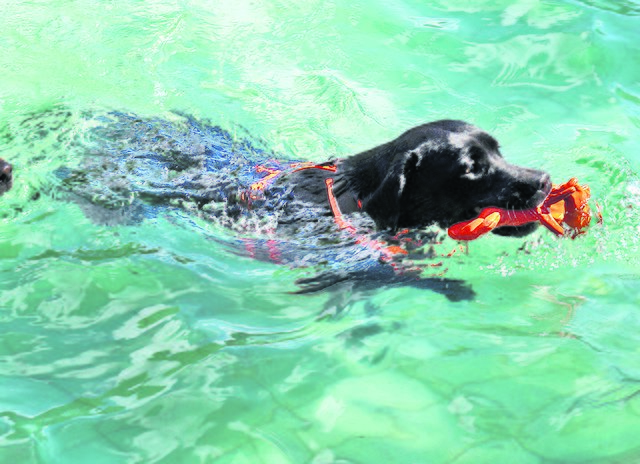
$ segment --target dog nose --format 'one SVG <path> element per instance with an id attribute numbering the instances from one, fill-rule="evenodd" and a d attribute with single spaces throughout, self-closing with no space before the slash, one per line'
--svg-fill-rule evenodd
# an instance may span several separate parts
<path id="1" fill-rule="evenodd" d="M 552 187 L 552 184 L 550 176 L 548 173 L 543 173 L 540 179 L 539 184 L 539 190 L 547 194 L 551 191 Z"/>

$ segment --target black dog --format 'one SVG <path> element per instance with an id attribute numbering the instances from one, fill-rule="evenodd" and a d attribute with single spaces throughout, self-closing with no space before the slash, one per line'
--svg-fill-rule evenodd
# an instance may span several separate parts
<path id="1" fill-rule="evenodd" d="M 413 128 L 392 141 L 354 156 L 335 161 L 336 173 L 323 170 L 305 170 L 294 173 L 283 181 L 293 185 L 295 196 L 313 203 L 328 203 L 322 179 L 334 178 L 334 192 L 342 213 L 363 211 L 373 219 L 379 229 L 420 228 L 434 224 L 446 228 L 457 222 L 473 218 L 485 207 L 492 206 L 515 210 L 532 208 L 541 203 L 552 187 L 549 175 L 541 171 L 508 164 L 501 155 L 497 141 L 487 133 L 462 121 L 442 120 Z M 533 231 L 538 224 L 531 223 L 523 226 L 497 228 L 495 232 L 502 235 L 521 236 Z"/>
<path id="2" fill-rule="evenodd" d="M 4 159 L 0 158 L 0 196 L 6 192 L 11 189 L 13 180 L 12 173 L 12 166 L 7 162 Z"/>
<path id="3" fill-rule="evenodd" d="M 444 228 L 473 217 L 487 206 L 518 210 L 537 206 L 552 188 L 548 174 L 540 171 L 511 165 L 504 160 L 494 137 L 463 121 L 443 120 L 415 127 L 394 140 L 353 156 L 335 160 L 298 170 L 299 163 L 278 161 L 279 157 L 208 122 L 179 114 L 166 119 L 141 117 L 116 112 L 91 116 L 88 132 L 55 130 L 56 137 L 77 134 L 78 139 L 64 140 L 65 148 L 81 155 L 78 167 L 57 170 L 62 187 L 95 221 L 107 223 L 134 223 L 170 210 L 185 210 L 238 232 L 237 237 L 221 239 L 216 233 L 209 237 L 240 253 L 297 267 L 320 266 L 320 275 L 300 283 L 313 291 L 343 280 L 378 284 L 398 283 L 434 289 L 453 299 L 472 298 L 473 292 L 464 282 L 424 276 L 416 262 L 432 268 L 435 258 L 430 244 L 439 241 L 440 232 L 420 231 L 433 224 Z M 42 127 L 61 128 L 73 123 L 73 115 L 66 110 L 34 115 L 23 123 L 24 130 L 42 134 Z M 536 223 L 522 226 L 498 228 L 495 233 L 520 237 L 534 230 Z M 410 239 L 398 238 L 397 229 L 416 229 Z M 337 220 L 338 209 L 345 214 L 349 227 Z M 390 257 L 389 248 L 403 248 L 405 253 Z M 345 241 L 345 229 L 349 230 L 353 238 Z"/>

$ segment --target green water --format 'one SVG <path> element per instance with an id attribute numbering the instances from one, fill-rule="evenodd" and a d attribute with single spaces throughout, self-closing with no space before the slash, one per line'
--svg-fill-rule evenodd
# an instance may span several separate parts
<path id="1" fill-rule="evenodd" d="M 640 86 L 638 58 L 640 3 L 634 0 L 536 1 L 359 1 L 175 0 L 124 2 L 88 0 L 3 0 L 0 6 L 0 155 L 15 164 L 15 187 L 0 200 L 0 463 L 640 463 L 640 180 Z M 465 279 L 478 295 L 471 301 L 454 303 L 435 293 L 403 286 L 365 292 L 345 287 L 308 296 L 287 293 L 309 272 L 238 257 L 172 218 L 159 217 L 134 225 L 101 225 L 87 218 L 78 204 L 63 201 L 55 188 L 55 168 L 77 163 L 80 155 L 63 144 L 37 144 L 20 122 L 26 114 L 64 107 L 74 112 L 117 109 L 159 117 L 177 109 L 252 136 L 286 156 L 319 161 L 360 151 L 390 139 L 415 124 L 444 117 L 466 119 L 495 134 L 508 160 L 549 171 L 558 183 L 574 176 L 589 185 L 605 220 L 576 241 L 557 239 L 543 229 L 525 240 L 492 236 L 470 244 L 468 253 L 446 260 L 447 277 Z M 80 118 L 72 129 L 82 137 Z"/>

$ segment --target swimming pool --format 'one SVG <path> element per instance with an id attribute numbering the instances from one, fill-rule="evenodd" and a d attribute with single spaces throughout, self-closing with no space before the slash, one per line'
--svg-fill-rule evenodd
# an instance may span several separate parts
<path id="1" fill-rule="evenodd" d="M 634 462 L 640 459 L 640 370 L 638 366 L 640 286 L 640 157 L 639 152 L 640 96 L 636 62 L 640 5 L 635 1 L 497 2 L 393 2 L 181 1 L 112 2 L 1 2 L 0 155 L 15 164 L 15 187 L 0 199 L 0 461 L 28 463 L 213 462 L 227 463 L 376 462 L 420 463 L 537 462 Z M 238 256 L 208 237 L 230 232 L 184 215 L 162 215 L 141 221 L 106 224 L 88 216 L 78 203 L 65 201 L 56 190 L 58 169 L 79 163 L 82 155 L 57 138 L 56 127 L 20 127 L 25 116 L 62 108 L 77 116 L 89 111 L 121 110 L 149 117 L 166 117 L 173 109 L 206 119 L 240 137 L 248 136 L 286 157 L 316 161 L 358 152 L 388 140 L 417 123 L 449 117 L 468 120 L 495 134 L 510 162 L 548 170 L 557 183 L 574 176 L 591 186 L 593 202 L 605 219 L 577 240 L 559 240 L 542 230 L 527 239 L 483 238 L 447 262 L 447 277 L 466 280 L 477 296 L 471 301 L 452 302 L 436 293 L 405 286 L 370 288 L 344 286 L 311 295 L 296 295 L 294 281 L 311 272 Z M 40 129 L 50 133 L 44 143 L 33 138 Z M 86 129 L 75 124 L 76 137 Z"/>

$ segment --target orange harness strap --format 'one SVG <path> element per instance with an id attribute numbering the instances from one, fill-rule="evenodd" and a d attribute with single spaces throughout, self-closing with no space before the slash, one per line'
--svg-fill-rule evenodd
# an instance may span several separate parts
<path id="1" fill-rule="evenodd" d="M 334 182 L 332 178 L 327 178 L 325 181 L 327 192 L 328 201 L 335 221 L 338 226 L 341 230 L 346 230 L 353 235 L 355 235 L 357 231 L 356 231 L 355 227 L 345 220 L 341 212 L 336 198 L 333 192 L 333 186 Z"/>
<path id="2" fill-rule="evenodd" d="M 284 175 L 308 169 L 319 169 L 333 172 L 337 172 L 337 166 L 333 165 L 316 164 L 312 162 L 297 162 L 295 163 L 290 163 L 285 169 L 271 168 L 261 165 L 256 166 L 255 170 L 259 173 L 267 173 L 267 175 L 258 181 L 251 184 L 248 190 L 240 194 L 240 198 L 246 202 L 260 199 L 267 188 L 275 182 L 275 180 Z"/>
<path id="3" fill-rule="evenodd" d="M 384 262 L 390 263 L 395 270 L 394 262 L 392 263 L 393 259 L 399 255 L 408 255 L 407 251 L 401 247 L 397 246 L 389 246 L 383 241 L 372 239 L 362 234 L 358 234 L 357 229 L 344 218 L 341 212 L 336 198 L 333 192 L 333 184 L 334 182 L 332 178 L 327 178 L 325 181 L 327 191 L 328 201 L 336 223 L 341 230 L 345 230 L 356 238 L 356 243 L 381 253 L 380 259 Z"/>

